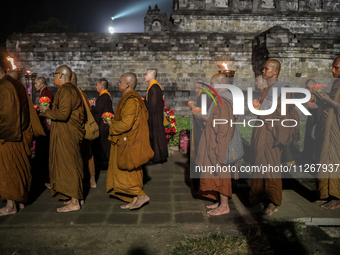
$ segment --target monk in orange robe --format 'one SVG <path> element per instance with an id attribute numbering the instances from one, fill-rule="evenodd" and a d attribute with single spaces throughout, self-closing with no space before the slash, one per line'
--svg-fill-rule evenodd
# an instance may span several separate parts
<path id="1" fill-rule="evenodd" d="M 71 69 L 66 66 L 59 66 L 54 74 L 55 85 L 61 86 L 56 94 L 52 110 L 48 109 L 48 106 L 40 105 L 40 115 L 51 119 L 50 142 L 49 168 L 50 174 L 50 181 L 52 196 L 61 199 L 69 200 L 65 206 L 57 209 L 58 212 L 66 212 L 80 210 L 80 200 L 83 200 L 83 163 L 80 150 L 81 143 L 84 137 L 85 133 L 84 125 L 85 121 L 85 112 L 82 98 L 79 89 L 70 82 L 72 73 Z"/>
<path id="2" fill-rule="evenodd" d="M 118 104 L 112 121 L 104 119 L 104 122 L 110 125 L 109 140 L 111 143 L 109 166 L 107 175 L 106 188 L 108 193 L 119 198 L 129 203 L 120 207 L 123 209 L 135 209 L 139 208 L 150 200 L 143 190 L 143 172 L 141 166 L 136 166 L 136 168 L 131 170 L 120 169 L 124 163 L 119 164 L 120 156 L 122 159 L 122 155 L 118 155 L 118 146 L 122 147 L 126 140 L 127 149 L 133 150 L 135 148 L 130 146 L 144 144 L 143 150 L 151 152 L 147 160 L 153 157 L 154 154 L 151 148 L 149 140 L 148 117 L 148 112 L 142 99 L 138 93 L 134 90 L 137 83 L 137 79 L 134 73 L 127 73 L 120 76 L 119 90 L 123 95 Z M 139 151 L 134 151 L 134 155 L 124 160 L 128 161 L 132 161 L 142 153 Z"/>
<path id="3" fill-rule="evenodd" d="M 88 168 L 88 170 L 90 174 L 90 187 L 92 188 L 96 188 L 97 184 L 95 178 L 96 174 L 95 170 L 95 166 L 94 157 L 91 146 L 91 141 L 84 139 L 82 145 L 81 151 L 83 160 L 84 168 Z M 71 83 L 77 87 L 77 75 L 73 72 L 72 71 L 71 82 Z M 89 102 L 88 98 L 84 91 L 80 90 L 90 110 L 91 106 Z"/>
<path id="4" fill-rule="evenodd" d="M 261 127 L 254 127 L 251 142 L 252 159 L 251 160 L 252 165 L 257 166 L 263 165 L 280 166 L 282 149 L 293 141 L 296 142 L 300 139 L 300 131 L 299 116 L 293 105 L 287 105 L 287 115 L 281 115 L 281 94 L 278 98 L 278 104 L 275 112 L 269 115 L 259 117 L 265 124 Z M 263 201 L 267 202 L 268 206 L 263 210 L 262 214 L 268 216 L 277 211 L 282 201 L 282 184 L 281 173 L 270 173 L 268 172 L 263 175 L 260 173 L 255 173 L 252 175 L 250 192 L 250 204 L 255 205 Z M 280 62 L 274 59 L 269 59 L 264 65 L 262 78 L 267 79 L 268 87 L 264 89 L 260 96 L 261 110 L 268 109 L 272 106 L 271 92 L 273 87 L 277 87 L 280 94 L 281 88 L 289 85 L 285 83 L 277 80 L 280 72 L 281 66 Z M 298 125 L 294 128 L 281 126 L 281 121 L 285 119 L 293 119 L 297 121 Z M 275 121 L 273 126 L 271 121 L 264 121 L 267 119 L 277 119 L 280 121 Z M 291 98 L 292 94 L 287 94 L 287 98 Z M 257 122 L 259 126 L 261 124 Z"/>
<path id="5" fill-rule="evenodd" d="M 318 173 L 317 186 L 317 191 L 321 202 L 327 202 L 320 206 L 326 209 L 331 209 L 340 208 L 340 166 L 339 168 L 340 160 L 340 122 L 339 124 L 340 115 L 340 56 L 333 61 L 332 68 L 332 73 L 334 78 L 338 78 L 334 82 L 329 96 L 324 92 L 321 93 L 317 92 L 314 93 L 326 104 L 320 124 L 317 143 L 318 154 L 318 163 L 327 165 L 327 171 L 321 171 Z"/>
<path id="6" fill-rule="evenodd" d="M 233 127 L 230 126 L 230 120 L 234 120 L 233 112 L 231 103 L 227 100 L 221 97 L 222 105 L 219 103 L 215 106 L 213 102 L 210 107 L 207 116 L 203 116 L 200 118 L 205 118 L 207 122 L 201 136 L 196 159 L 196 166 L 201 167 L 215 166 L 218 165 L 222 167 L 227 166 L 224 162 L 228 151 L 229 145 L 233 135 Z M 230 213 L 228 202 L 232 197 L 232 190 L 230 172 L 224 173 L 216 173 L 218 176 L 214 176 L 209 172 L 203 172 L 200 177 L 200 194 L 217 202 L 214 204 L 206 207 L 210 209 L 207 213 L 215 216 Z M 224 74 L 215 74 L 211 80 L 211 86 L 215 87 L 215 84 L 229 84 L 231 83 Z M 225 119 L 229 121 L 228 124 L 212 126 L 214 119 Z M 230 98 L 232 98 L 231 93 L 226 89 L 220 89 L 214 88 L 219 95 L 226 92 L 230 94 Z"/>
<path id="7" fill-rule="evenodd" d="M 27 201 L 31 183 L 31 169 L 30 160 L 32 149 L 33 136 L 45 135 L 34 106 L 25 88 L 22 83 L 5 74 L 4 69 L 0 66 L 0 198 L 8 200 L 6 206 L 0 209 L 0 216 L 15 214 L 17 211 L 16 203 L 19 203 L 19 207 L 22 209 Z"/>

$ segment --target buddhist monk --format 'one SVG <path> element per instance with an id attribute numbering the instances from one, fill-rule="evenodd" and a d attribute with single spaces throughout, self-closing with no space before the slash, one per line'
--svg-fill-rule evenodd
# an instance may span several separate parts
<path id="1" fill-rule="evenodd" d="M 272 88 L 278 88 L 278 104 L 275 112 L 269 115 L 257 117 L 266 123 L 261 127 L 254 127 L 251 142 L 252 159 L 251 160 L 252 165 L 257 166 L 265 165 L 280 166 L 281 162 L 281 155 L 283 147 L 289 145 L 292 141 L 297 142 L 300 138 L 299 128 L 299 116 L 293 105 L 287 105 L 287 115 L 281 115 L 281 88 L 289 85 L 277 79 L 280 73 L 281 65 L 279 61 L 274 59 L 266 60 L 262 73 L 262 77 L 268 82 L 268 87 L 264 89 L 260 96 L 261 110 L 269 109 L 272 105 L 273 98 Z M 277 211 L 282 201 L 282 186 L 281 173 L 267 173 L 262 175 L 261 173 L 253 173 L 251 181 L 250 196 L 250 205 L 256 205 L 264 200 L 266 207 L 261 214 L 267 217 Z M 295 119 L 298 123 L 297 127 L 283 127 L 280 122 L 285 119 Z M 273 126 L 271 121 L 264 121 L 267 119 L 277 119 L 280 121 L 275 121 Z M 293 96 L 289 93 L 286 98 L 290 98 Z M 292 125 L 292 123 L 286 125 Z"/>
<path id="2" fill-rule="evenodd" d="M 261 77 L 263 76 L 261 75 L 260 75 L 256 77 L 256 83 L 255 81 L 256 88 L 262 91 L 267 87 L 268 87 L 267 81 Z"/>
<path id="3" fill-rule="evenodd" d="M 319 131 L 319 137 L 317 142 L 318 154 L 318 164 L 326 164 L 328 167 L 327 171 L 322 171 L 318 172 L 317 187 L 318 194 L 320 199 L 326 202 L 320 206 L 326 209 L 334 209 L 340 207 L 340 168 L 336 169 L 336 164 L 340 164 L 340 122 L 339 124 L 340 111 L 340 56 L 333 61 L 332 70 L 333 77 L 336 78 L 332 86 L 329 96 L 323 91 L 322 93 L 316 92 L 315 93 L 322 101 L 326 103 L 320 124 Z"/>
<path id="4" fill-rule="evenodd" d="M 146 95 L 145 102 L 147 109 L 149 113 L 149 118 L 148 120 L 150 136 L 150 143 L 152 148 L 154 152 L 154 157 L 150 160 L 155 163 L 161 163 L 166 161 L 168 157 L 168 152 L 166 135 L 164 125 L 164 116 L 163 95 L 162 88 L 156 80 L 157 76 L 157 70 L 153 69 L 148 69 L 145 76 L 145 81 L 149 83 L 149 86 Z"/>
<path id="5" fill-rule="evenodd" d="M 0 66 L 0 198 L 8 200 L 6 206 L 0 209 L 0 216 L 8 215 L 17 213 L 16 203 L 19 203 L 19 208 L 24 208 L 24 205 L 27 201 L 31 183 L 31 169 L 30 160 L 32 149 L 33 136 L 45 135 L 32 102 L 25 88 L 22 83 L 5 74 L 4 69 Z"/>
<path id="6" fill-rule="evenodd" d="M 10 71 L 7 73 L 7 74 L 13 78 L 14 80 L 18 80 L 19 81 L 20 80 L 20 76 L 18 72 L 17 71 L 13 71 L 14 70 Z"/>
<path id="7" fill-rule="evenodd" d="M 50 125 L 50 121 L 49 119 L 44 117 L 40 117 L 40 121 L 44 129 L 46 136 L 42 136 L 36 139 L 35 153 L 37 158 L 40 160 L 42 168 L 46 170 L 45 172 L 47 176 L 44 178 L 46 182 L 45 185 L 46 187 L 50 188 L 48 173 L 48 169 L 49 147 Z M 47 87 L 46 79 L 43 77 L 38 77 L 35 81 L 35 88 L 37 92 L 40 92 L 39 99 L 42 97 L 48 97 L 50 100 L 49 105 L 49 109 L 52 109 L 53 102 L 54 100 L 54 96 L 53 94 Z M 40 114 L 40 110 L 38 106 L 37 111 Z"/>
<path id="8" fill-rule="evenodd" d="M 100 79 L 96 85 L 97 92 L 99 93 L 99 97 L 96 100 L 95 105 L 91 105 L 93 115 L 99 128 L 100 134 L 98 138 L 94 140 L 93 145 L 95 149 L 96 153 L 96 157 L 106 170 L 107 167 L 107 162 L 109 161 L 111 144 L 108 140 L 109 132 L 109 126 L 105 124 L 102 120 L 102 114 L 106 112 L 114 113 L 112 106 L 112 102 L 110 93 L 108 91 L 108 81 L 105 79 Z"/>
<path id="9" fill-rule="evenodd" d="M 90 187 L 92 188 L 96 188 L 97 186 L 96 180 L 95 178 L 96 174 L 95 169 L 95 165 L 94 158 L 91 146 L 91 141 L 84 139 L 82 145 L 81 149 L 84 167 L 87 167 L 90 174 Z M 72 72 L 71 81 L 71 83 L 77 87 L 77 77 L 76 73 Z M 90 104 L 87 96 L 85 92 L 81 90 L 80 90 L 89 108 L 90 109 L 91 109 L 91 105 Z M 82 203 L 84 201 L 81 201 L 81 205 Z"/>
<path id="10" fill-rule="evenodd" d="M 50 180 L 52 196 L 61 199 L 70 199 L 69 203 L 62 207 L 57 209 L 58 212 L 66 212 L 75 211 L 81 209 L 80 200 L 83 200 L 83 162 L 81 157 L 80 146 L 85 134 L 84 124 L 85 120 L 85 115 L 83 101 L 80 92 L 77 87 L 70 82 L 72 73 L 69 67 L 64 65 L 57 68 L 54 74 L 54 81 L 56 86 L 60 86 L 56 94 L 52 110 L 48 109 L 48 106 L 40 105 L 40 115 L 51 119 L 50 142 L 50 151 L 49 162 Z"/>
<path id="11" fill-rule="evenodd" d="M 312 115 L 307 117 L 306 127 L 304 140 L 303 157 L 305 163 L 317 163 L 314 156 L 316 152 L 316 136 L 315 138 L 316 132 L 316 126 L 321 120 L 321 118 L 323 114 L 323 103 L 320 99 L 316 97 L 315 93 L 313 93 L 312 86 L 316 84 L 316 82 L 312 79 L 308 79 L 305 84 L 305 88 L 309 90 L 310 91 L 312 95 L 310 101 L 311 102 L 315 103 L 317 108 L 315 109 L 309 109 L 309 111 Z"/>
<path id="12" fill-rule="evenodd" d="M 129 203 L 120 207 L 123 209 L 138 209 L 150 200 L 143 190 L 143 172 L 141 166 L 137 166 L 135 169 L 129 170 L 120 169 L 118 166 L 131 161 L 141 153 L 140 148 L 145 152 L 149 152 L 147 161 L 154 155 L 149 142 L 149 133 L 147 120 L 148 116 L 147 110 L 143 101 L 139 94 L 134 90 L 137 84 L 137 79 L 134 73 L 125 73 L 120 77 L 119 90 L 123 95 L 118 104 L 112 121 L 104 119 L 105 123 L 110 125 L 109 139 L 111 143 L 110 158 L 107 176 L 106 188 L 108 193 L 119 198 Z M 127 158 L 127 151 L 123 151 L 124 155 L 118 155 L 118 147 L 123 148 L 124 144 L 132 149 L 134 154 L 129 154 L 129 158 Z M 124 157 L 126 162 L 117 162 Z M 133 145 L 141 145 L 141 147 L 136 149 Z"/>
<path id="13" fill-rule="evenodd" d="M 196 165 L 205 167 L 218 165 L 222 167 L 227 166 L 224 161 L 228 151 L 229 143 L 233 135 L 233 131 L 234 127 L 226 124 L 213 126 L 214 119 L 219 119 L 234 120 L 233 112 L 231 103 L 225 98 L 228 97 L 232 101 L 232 96 L 228 89 L 221 89 L 215 88 L 216 92 L 221 96 L 222 106 L 219 102 L 216 106 L 213 102 L 208 111 L 206 127 L 203 130 L 198 149 L 198 153 L 196 159 Z M 210 209 L 207 213 L 215 216 L 230 213 L 228 202 L 232 197 L 232 190 L 230 173 L 219 173 L 215 176 L 208 172 L 206 172 L 201 174 L 200 183 L 200 193 L 204 196 L 218 202 L 214 204 L 206 207 Z M 217 84 L 232 84 L 224 74 L 215 74 L 211 80 L 211 85 L 213 88 Z"/>

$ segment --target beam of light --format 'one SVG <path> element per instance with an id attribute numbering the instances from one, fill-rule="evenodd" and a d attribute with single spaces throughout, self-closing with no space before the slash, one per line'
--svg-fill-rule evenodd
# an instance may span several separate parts
<path id="1" fill-rule="evenodd" d="M 109 28 L 109 32 L 112 34 L 115 32 L 113 27 L 110 26 Z"/>
<path id="2" fill-rule="evenodd" d="M 134 4 L 134 6 L 129 8 L 128 8 L 125 10 L 114 16 L 112 20 L 115 19 L 119 18 L 133 14 L 143 11 L 147 11 L 148 9 L 149 4 L 152 8 L 153 9 L 156 3 L 157 4 L 159 8 L 159 6 L 161 2 L 165 2 L 169 0 L 160 0 L 158 1 L 149 1 L 145 3 L 145 1 L 140 1 L 144 3 Z"/>
<path id="3" fill-rule="evenodd" d="M 8 55 L 7 60 L 11 63 L 12 67 L 12 70 L 14 70 L 18 67 L 14 64 L 14 59 L 9 56 Z"/>

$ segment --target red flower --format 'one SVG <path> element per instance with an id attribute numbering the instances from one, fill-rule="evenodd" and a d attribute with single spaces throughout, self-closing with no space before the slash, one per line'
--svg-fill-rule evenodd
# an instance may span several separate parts
<path id="1" fill-rule="evenodd" d="M 169 117 L 166 117 L 167 121 L 169 121 Z"/>
<path id="2" fill-rule="evenodd" d="M 167 113 L 169 110 L 169 108 L 164 108 L 164 109 Z"/>
<path id="3" fill-rule="evenodd" d="M 169 140 L 171 136 L 170 135 L 166 135 L 167 140 Z"/>
<path id="4" fill-rule="evenodd" d="M 174 115 L 174 111 L 172 110 L 168 113 L 172 116 Z"/>

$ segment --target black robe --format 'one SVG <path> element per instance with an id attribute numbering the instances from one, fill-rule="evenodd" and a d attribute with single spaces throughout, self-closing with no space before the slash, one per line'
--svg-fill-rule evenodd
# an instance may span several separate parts
<path id="1" fill-rule="evenodd" d="M 149 115 L 148 123 L 149 127 L 150 141 L 150 145 L 154 152 L 154 157 L 150 160 L 155 163 L 164 162 L 168 157 L 168 152 L 166 135 L 164 125 L 164 119 L 163 94 L 161 88 L 157 84 L 153 84 L 149 90 L 145 102 Z"/>
<path id="2" fill-rule="evenodd" d="M 112 107 L 112 101 L 110 96 L 106 93 L 103 94 L 97 98 L 95 106 L 92 106 L 92 112 L 93 116 L 99 127 L 100 135 L 94 142 L 93 144 L 94 148 L 94 152 L 99 159 L 103 161 L 108 161 L 110 156 L 110 149 L 111 145 L 108 139 L 109 133 L 109 125 L 104 124 L 101 117 L 104 112 L 109 112 L 114 113 L 114 111 Z"/>

